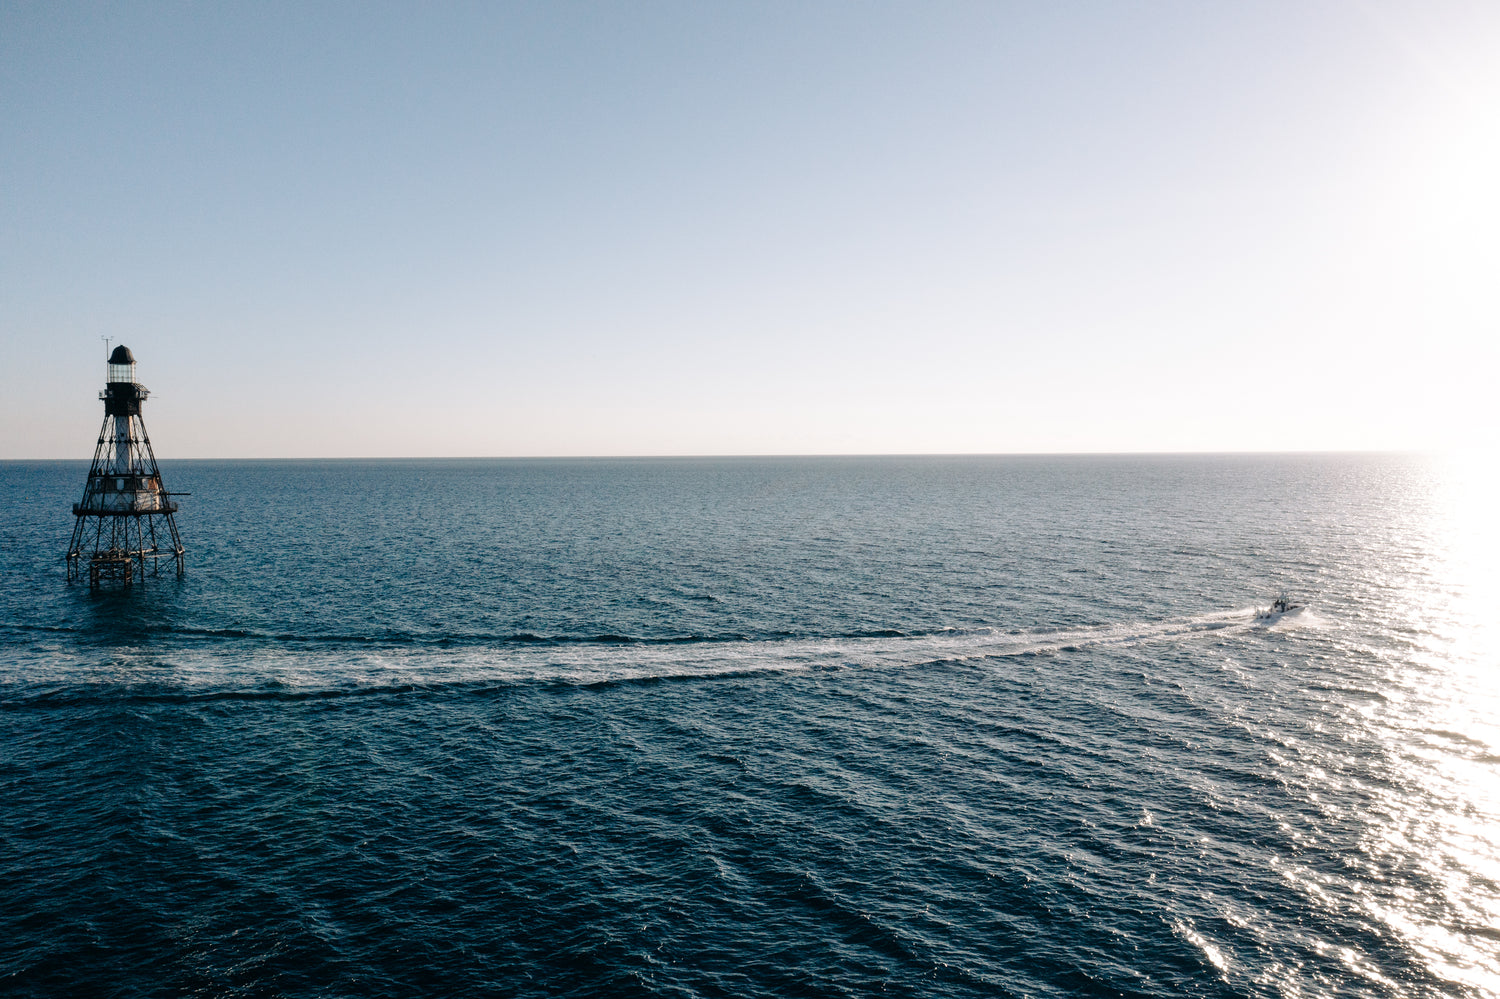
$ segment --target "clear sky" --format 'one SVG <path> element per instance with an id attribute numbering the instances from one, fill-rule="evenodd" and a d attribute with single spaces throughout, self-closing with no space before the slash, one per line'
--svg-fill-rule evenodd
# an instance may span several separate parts
<path id="1" fill-rule="evenodd" d="M 1450 447 L 1493 437 L 1500 304 L 1500 3 L 1477 2 L 1012 2 L 228 3 L 0 3 L 0 457 L 88 457 L 100 422 L 106 336 L 134 350 L 159 457 L 1257 450 Z"/>

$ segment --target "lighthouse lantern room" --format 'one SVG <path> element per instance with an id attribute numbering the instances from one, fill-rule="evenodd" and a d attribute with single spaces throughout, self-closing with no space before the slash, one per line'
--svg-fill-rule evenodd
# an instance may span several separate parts
<path id="1" fill-rule="evenodd" d="M 140 414 L 149 390 L 135 381 L 135 360 L 129 349 L 122 344 L 108 356 L 108 383 L 99 398 L 105 403 L 105 414 L 81 502 L 74 505 L 75 525 L 67 557 L 68 579 L 79 579 L 86 565 L 92 587 L 114 580 L 127 586 L 146 576 L 148 561 L 152 574 L 156 574 L 162 557 L 174 561 L 178 575 L 182 575 L 184 550 L 173 517 L 178 508 L 166 491 Z"/>

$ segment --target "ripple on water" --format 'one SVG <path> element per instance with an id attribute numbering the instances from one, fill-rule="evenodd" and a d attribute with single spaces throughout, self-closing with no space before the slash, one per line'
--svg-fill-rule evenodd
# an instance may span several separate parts
<path id="1" fill-rule="evenodd" d="M 1230 458 L 422 464 L 188 465 L 174 479 L 196 494 L 189 577 L 122 602 L 55 585 L 53 565 L 30 561 L 46 525 L 19 523 L 4 557 L 15 584 L 0 592 L 1 877 L 7 886 L 0 978 L 18 996 L 68 993 L 664 995 L 866 994 L 883 989 L 923 995 L 1500 996 L 1499 745 L 1485 578 L 1459 542 L 1470 529 L 1417 461 L 1372 455 Z M 466 529 L 431 533 L 397 585 L 369 562 L 413 525 L 400 511 L 440 496 Z M 1284 587 L 1307 599 L 1303 613 L 1257 623 L 1253 608 Z M 234 542 L 250 522 L 286 532 L 286 547 L 255 555 Z M 4 468 L 0 493 L 37 495 L 54 471 Z M 375 494 L 384 513 L 354 549 L 339 540 Z"/>

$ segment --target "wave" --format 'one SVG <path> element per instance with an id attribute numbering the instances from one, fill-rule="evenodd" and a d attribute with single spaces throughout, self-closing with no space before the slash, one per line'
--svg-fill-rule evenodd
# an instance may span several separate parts
<path id="1" fill-rule="evenodd" d="M 238 627 L 196 627 L 177 625 L 48 626 L 25 624 L 2 624 L 0 633 L 65 634 L 87 639 L 105 640 L 159 636 L 187 640 L 242 640 L 287 644 L 466 646 L 471 645 L 666 645 L 745 641 L 791 637 L 788 633 L 749 634 L 736 632 L 711 634 L 688 634 L 645 636 L 614 633 L 545 635 L 528 632 L 504 633 L 456 633 L 412 632 L 390 629 L 358 634 L 313 631 L 297 633 Z M 897 631 L 880 630 L 863 634 L 891 636 L 904 634 Z M 858 635 L 834 637 L 863 637 Z"/>
<path id="2" fill-rule="evenodd" d="M 165 637 L 189 641 L 244 641 L 287 645 L 426 646 L 445 647 L 540 646 L 666 646 L 757 642 L 892 639 L 1027 640 L 1054 636 L 1061 641 L 1072 635 L 1087 643 L 1145 638 L 1182 630 L 1209 630 L 1231 624 L 1241 617 L 1253 617 L 1253 608 L 1162 622 L 1089 626 L 1063 631 L 1004 630 L 993 626 L 916 629 L 877 628 L 843 631 L 820 635 L 781 632 L 642 635 L 609 632 L 582 634 L 411 632 L 392 629 L 353 634 L 313 631 L 298 633 L 238 627 L 203 627 L 145 624 L 121 627 L 14 624 L 0 624 L 0 634 L 36 633 L 70 635 L 87 640 L 106 641 L 127 638 Z"/>
<path id="3" fill-rule="evenodd" d="M 344 641 L 341 637 L 268 635 L 256 642 L 193 642 L 165 647 L 113 649 L 105 662 L 87 648 L 33 655 L 0 672 L 0 708 L 78 703 L 79 699 L 214 700 L 296 700 L 509 689 L 518 685 L 552 685 L 596 689 L 625 684 L 740 677 L 776 672 L 919 667 L 1068 654 L 1096 647 L 1183 641 L 1250 630 L 1255 624 L 1252 608 L 1157 621 L 1137 621 L 1047 630 L 1007 631 L 996 628 L 936 629 L 915 633 L 890 629 L 824 636 L 682 636 L 645 638 L 610 634 L 548 637 L 525 634 L 431 642 L 376 640 Z M 208 639 L 225 637 L 221 630 L 183 629 L 172 633 Z"/>

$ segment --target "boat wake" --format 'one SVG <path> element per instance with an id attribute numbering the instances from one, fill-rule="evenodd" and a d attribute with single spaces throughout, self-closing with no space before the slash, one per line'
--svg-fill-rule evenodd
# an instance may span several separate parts
<path id="1" fill-rule="evenodd" d="M 538 684 L 586 686 L 793 671 L 890 668 L 1061 655 L 1098 647 L 1174 643 L 1214 636 L 1225 637 L 1267 624 L 1247 608 L 1158 621 L 1136 621 L 1054 630 L 950 629 L 912 636 L 895 632 L 852 636 L 708 640 L 677 644 L 588 642 L 567 644 L 479 643 L 445 647 L 404 643 L 352 647 L 346 643 L 193 643 L 172 649 L 115 650 L 106 662 L 58 662 L 54 651 L 43 676 L 37 662 L 0 677 L 0 701 L 19 684 L 33 687 L 39 680 L 56 694 L 79 687 L 123 689 L 147 696 L 210 698 L 241 694 L 279 698 L 436 689 L 453 686 Z"/>

